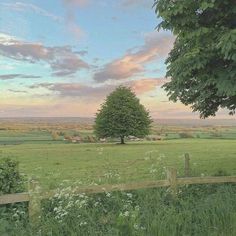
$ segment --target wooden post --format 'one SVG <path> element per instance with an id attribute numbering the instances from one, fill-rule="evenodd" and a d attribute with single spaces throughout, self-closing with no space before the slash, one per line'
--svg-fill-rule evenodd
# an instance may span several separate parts
<path id="1" fill-rule="evenodd" d="M 167 179 L 169 182 L 171 191 L 174 196 L 177 194 L 177 169 L 173 168 L 169 168 L 167 171 Z"/>
<path id="2" fill-rule="evenodd" d="M 184 168 L 185 173 L 185 177 L 189 177 L 190 175 L 190 158 L 188 153 L 185 153 L 185 168 L 184 166 L 185 170 Z"/>
<path id="3" fill-rule="evenodd" d="M 29 219 L 32 225 L 35 226 L 39 223 L 40 218 L 41 214 L 41 190 L 39 185 L 37 181 L 32 179 L 29 182 L 29 205 L 28 207 Z"/>

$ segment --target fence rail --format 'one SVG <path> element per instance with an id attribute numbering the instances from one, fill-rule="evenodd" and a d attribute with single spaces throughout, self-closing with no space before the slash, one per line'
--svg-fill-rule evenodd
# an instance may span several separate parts
<path id="1" fill-rule="evenodd" d="M 164 187 L 173 187 L 173 181 L 167 180 L 159 180 L 157 181 L 148 181 L 136 183 L 121 184 L 111 185 L 103 185 L 84 187 L 77 189 L 73 193 L 80 194 L 78 193 L 93 194 L 107 192 L 119 191 L 123 191 L 143 189 L 151 188 Z M 202 184 L 225 183 L 236 183 L 236 176 L 223 176 L 219 177 L 194 177 L 180 178 L 176 178 L 176 186 L 181 185 Z M 6 194 L 0 196 L 0 205 L 2 205 L 23 202 L 29 202 L 31 197 L 30 198 L 31 193 L 25 192 L 27 193 Z M 39 198 L 43 199 L 47 199 L 54 196 L 57 192 L 53 190 L 48 192 L 43 193 Z"/>
<path id="2" fill-rule="evenodd" d="M 13 203 L 26 202 L 30 201 L 30 197 L 29 193 L 18 193 L 14 194 L 7 194 L 0 196 L 0 205 L 3 205 Z"/>
<path id="3" fill-rule="evenodd" d="M 101 185 L 85 187 L 78 188 L 72 193 L 80 194 L 78 193 L 93 194 L 107 192 L 118 191 L 122 191 L 144 189 L 150 188 L 165 187 L 170 187 L 172 194 L 176 195 L 178 185 L 202 184 L 225 183 L 236 183 L 236 176 L 227 176 L 205 177 L 191 177 L 177 178 L 177 170 L 174 168 L 169 168 L 167 171 L 167 179 L 163 180 L 152 181 L 148 181 L 136 183 L 132 183 L 111 185 Z M 54 196 L 57 192 L 54 190 L 48 192 L 42 193 L 36 181 L 31 181 L 29 184 L 29 192 L 24 193 L 8 194 L 0 196 L 0 205 L 10 204 L 14 203 L 25 202 L 29 202 L 29 215 L 32 220 L 36 218 L 35 216 L 39 215 L 41 207 L 40 206 L 42 199 L 47 199 Z M 188 177 L 190 172 L 189 157 L 187 154 L 185 157 L 185 173 Z"/>

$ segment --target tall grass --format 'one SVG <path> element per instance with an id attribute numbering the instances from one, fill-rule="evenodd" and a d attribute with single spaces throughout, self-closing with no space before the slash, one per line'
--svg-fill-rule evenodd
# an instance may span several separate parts
<path id="1" fill-rule="evenodd" d="M 33 226 L 27 223 L 27 219 L 15 222 L 12 220 L 0 225 L 0 235 L 66 235 L 80 235 L 84 236 L 91 235 L 116 236 L 120 235 L 129 236 L 147 236 L 176 236 L 190 235 L 203 236 L 216 236 L 220 235 L 229 236 L 236 235 L 236 184 L 223 184 L 221 185 L 204 185 L 186 186 L 179 189 L 178 196 L 173 197 L 166 188 L 160 189 L 152 189 L 129 192 L 118 192 L 99 194 L 87 196 L 83 194 L 77 195 L 70 189 L 59 190 L 54 198 L 43 202 L 43 212 L 39 224 Z"/>

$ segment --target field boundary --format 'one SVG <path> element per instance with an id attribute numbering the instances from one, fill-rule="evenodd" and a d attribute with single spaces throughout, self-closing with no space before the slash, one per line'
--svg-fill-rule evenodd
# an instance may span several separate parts
<path id="1" fill-rule="evenodd" d="M 167 180 L 149 181 L 134 183 L 123 184 L 109 185 L 101 185 L 85 187 L 78 188 L 73 191 L 74 194 L 81 194 L 83 193 L 88 194 L 92 194 L 108 192 L 121 191 L 128 191 L 133 190 L 153 188 L 164 187 L 170 187 L 172 195 L 177 195 L 177 189 L 179 185 L 205 184 L 230 183 L 236 183 L 236 176 L 204 177 L 191 177 L 177 178 L 177 170 L 174 168 L 172 168 L 167 171 Z M 34 222 L 35 216 L 39 216 L 41 209 L 41 200 L 50 198 L 54 196 L 58 192 L 54 190 L 48 192 L 42 193 L 37 189 L 38 182 L 32 180 L 30 185 L 33 185 L 37 188 L 29 189 L 29 192 L 12 194 L 7 194 L 0 196 L 0 205 L 13 204 L 13 203 L 28 202 L 29 216 Z"/>
<path id="2" fill-rule="evenodd" d="M 226 176 L 214 177 L 211 176 L 207 177 L 190 177 L 178 178 L 174 179 L 174 178 L 167 180 L 149 181 L 134 183 L 121 184 L 107 185 L 98 185 L 86 187 L 77 188 L 73 193 L 78 194 L 83 193 L 88 194 L 92 194 L 108 192 L 120 191 L 124 191 L 144 189 L 150 188 L 167 187 L 171 187 L 171 188 L 183 185 L 202 184 L 206 184 L 229 183 L 236 183 L 236 176 Z M 37 192 L 24 192 L 22 193 L 8 194 L 0 195 L 0 205 L 10 204 L 22 202 L 29 202 L 32 194 Z M 54 196 L 57 192 L 56 190 L 52 190 L 41 194 L 40 199 L 47 199 Z M 172 169 L 172 171 L 174 170 L 176 169 Z M 173 183 L 176 182 L 176 184 Z"/>
<path id="3" fill-rule="evenodd" d="M 121 191 L 128 191 L 133 190 L 153 188 L 164 187 L 170 187 L 171 193 L 175 196 L 178 190 L 178 186 L 184 185 L 201 184 L 206 184 L 229 183 L 236 183 L 236 176 L 219 176 L 197 177 L 187 177 L 177 178 L 177 168 L 168 168 L 167 171 L 167 177 L 165 180 L 147 181 L 142 182 L 134 183 L 107 185 L 100 185 L 84 187 L 79 187 L 73 190 L 73 194 L 92 194 L 108 192 Z M 41 211 L 41 200 L 50 198 L 56 195 L 58 191 L 54 190 L 46 192 L 41 192 L 40 187 L 37 181 L 31 180 L 29 183 L 28 192 L 21 193 L 0 195 L 0 206 L 3 205 L 24 202 L 28 202 L 28 208 L 30 220 L 34 221 L 38 219 Z M 189 156 L 187 153 L 185 156 L 185 176 L 189 176 L 190 170 L 189 160 Z"/>

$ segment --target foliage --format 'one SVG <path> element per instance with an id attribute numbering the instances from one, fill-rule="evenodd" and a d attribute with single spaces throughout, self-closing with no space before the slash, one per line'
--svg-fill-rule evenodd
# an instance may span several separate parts
<path id="1" fill-rule="evenodd" d="M 130 135 L 139 137 L 143 137 L 149 133 L 151 121 L 148 111 L 140 104 L 139 100 L 131 90 L 132 89 L 120 86 L 107 97 L 106 100 L 99 111 L 96 116 L 95 125 L 95 132 L 97 136 L 101 138 L 108 137 L 117 137 L 121 138 L 121 143 L 124 143 L 124 137 Z"/>
<path id="2" fill-rule="evenodd" d="M 194 137 L 191 133 L 183 132 L 184 133 L 179 133 L 179 137 L 182 138 L 194 138 Z"/>
<path id="3" fill-rule="evenodd" d="M 24 180 L 23 176 L 19 173 L 18 167 L 18 163 L 15 161 L 8 158 L 6 159 L 0 160 L 0 196 L 3 194 L 9 194 L 13 193 L 24 192 L 25 188 Z M 24 223 L 27 218 L 27 207 L 25 203 L 20 203 L 16 204 L 2 205 L 0 207 L 0 224 L 5 231 L 7 232 L 11 230 L 12 229 L 12 225 L 18 225 L 18 223 L 24 221 Z M 1 231 L 1 227 L 0 230 L 0 235 L 4 235 Z M 11 223 L 8 225 L 9 221 Z"/>
<path id="4" fill-rule="evenodd" d="M 155 3 L 156 12 L 163 21 L 159 24 L 159 28 L 172 31 L 176 37 L 174 47 L 170 53 L 166 62 L 167 66 L 167 77 L 171 77 L 171 81 L 165 84 L 164 87 L 172 101 L 180 100 L 184 105 L 192 105 L 193 111 L 198 111 L 203 118 L 214 116 L 219 108 L 227 108 L 231 114 L 235 114 L 236 104 L 236 22 L 235 20 L 236 8 L 235 0 L 196 0 L 192 1 L 186 0 L 177 1 L 163 0 L 156 0 Z"/>
<path id="5" fill-rule="evenodd" d="M 18 162 L 15 161 L 8 158 L 5 159 L 1 160 L 0 161 L 0 195 L 3 194 L 7 194 L 14 193 L 23 192 L 24 188 L 24 179 L 22 175 L 20 175 L 18 167 Z"/>
<path id="6" fill-rule="evenodd" d="M 56 141 L 60 139 L 60 137 L 58 133 L 58 132 L 53 131 L 51 134 L 53 140 Z"/>

